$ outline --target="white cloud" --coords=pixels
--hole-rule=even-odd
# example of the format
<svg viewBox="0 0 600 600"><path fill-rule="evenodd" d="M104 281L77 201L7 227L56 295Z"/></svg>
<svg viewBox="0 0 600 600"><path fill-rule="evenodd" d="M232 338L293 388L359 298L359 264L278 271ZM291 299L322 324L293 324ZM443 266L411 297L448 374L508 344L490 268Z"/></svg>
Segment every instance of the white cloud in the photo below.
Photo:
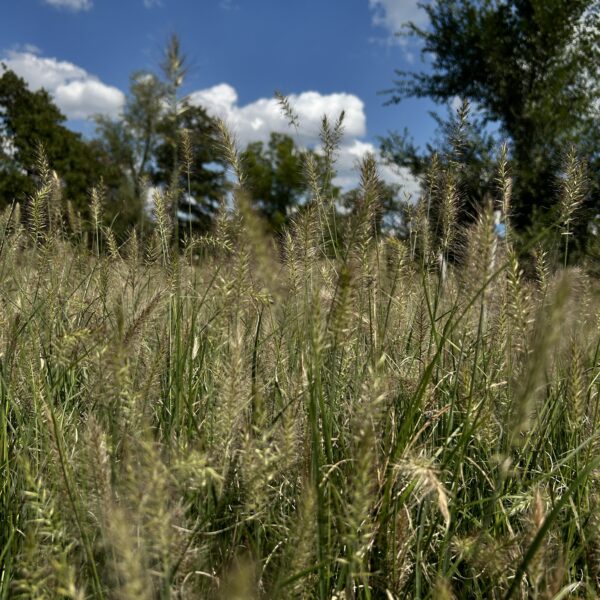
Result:
<svg viewBox="0 0 600 600"><path fill-rule="evenodd" d="M390 36L386 39L387 43L393 43L401 45L406 45L406 39L395 35L397 33L403 30L404 25L408 22L413 21L417 26L424 27L428 21L427 13L417 5L423 0L369 0L369 6L373 13L372 21L375 26L385 28L388 32Z"/></svg>
<svg viewBox="0 0 600 600"><path fill-rule="evenodd" d="M11 48L15 51L25 52L33 54L41 54L41 50L38 46L28 43L23 44L16 44Z"/></svg>
<svg viewBox="0 0 600 600"><path fill-rule="evenodd" d="M114 117L120 112L124 100L122 92L114 87L108 86L99 81L92 79L71 81L57 87L54 95L57 105L72 119L85 119L96 114L108 114Z"/></svg>
<svg viewBox="0 0 600 600"><path fill-rule="evenodd" d="M342 144L336 165L338 172L336 184L346 190L357 186L359 178L359 162L368 154L372 154L378 157L379 153L377 149L372 143L354 139ZM390 184L396 184L401 186L401 192L410 194L415 200L419 193L419 181L405 168L394 168L380 162L379 167L379 174L382 180Z"/></svg>
<svg viewBox="0 0 600 600"><path fill-rule="evenodd" d="M249 142L258 141L267 142L272 132L285 133L293 136L299 145L318 149L320 144L319 134L322 118L325 113L332 122L337 119L341 111L345 111L344 127L345 135L340 147L336 166L339 173L335 183L347 191L358 184L359 174L355 164L368 152L378 155L377 149L371 143L360 140L366 133L366 117L362 100L354 95L346 93L322 94L312 91L289 95L288 99L299 119L300 125L298 131L291 128L276 99L262 98L245 105L239 105L237 91L229 84L223 83L206 89L197 91L190 95L191 103L203 106L209 114L223 118L235 135L242 150ZM385 165L381 165L380 172L383 179L389 183L399 183L409 192L414 193L418 187L417 182L406 171L397 173Z"/></svg>
<svg viewBox="0 0 600 600"><path fill-rule="evenodd" d="M40 56L30 51L13 51L8 52L2 60L7 66L26 81L31 89L35 91L44 87L54 98L58 107L70 119L85 119L99 113L114 117L118 115L125 101L124 94L115 87L104 84L100 80L83 69L70 62Z"/></svg>
<svg viewBox="0 0 600 600"><path fill-rule="evenodd" d="M59 8L63 8L68 9L74 11L79 11L90 10L93 5L92 0L45 0L46 4Z"/></svg>
<svg viewBox="0 0 600 600"><path fill-rule="evenodd" d="M143 1L145 8L150 9L156 7L163 7L162 0L143 0Z"/></svg>
<svg viewBox="0 0 600 600"><path fill-rule="evenodd" d="M223 83L204 90L197 91L190 95L190 103L202 105L210 114L223 118L236 134L240 144L244 146L251 141L268 141L271 132L290 133L290 128L276 98L262 98L243 106L239 105L237 92L231 85ZM300 142L305 146L317 143L322 118L325 113L333 121L338 118L341 111L345 111L344 123L346 134L353 137L366 135L366 119L364 111L364 103L356 96L345 93L337 93L326 95L311 91L290 95L289 100L299 117L301 126L298 134Z"/></svg>

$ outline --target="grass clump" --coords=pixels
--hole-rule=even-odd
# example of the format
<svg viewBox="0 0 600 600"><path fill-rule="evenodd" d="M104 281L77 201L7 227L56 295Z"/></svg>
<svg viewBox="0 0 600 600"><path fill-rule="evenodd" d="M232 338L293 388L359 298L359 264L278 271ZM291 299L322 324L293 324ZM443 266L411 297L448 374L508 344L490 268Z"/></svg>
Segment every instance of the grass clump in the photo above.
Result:
<svg viewBox="0 0 600 600"><path fill-rule="evenodd" d="M542 238L536 252L536 277L526 277L510 230L510 173L505 149L501 154L497 195L465 231L456 224L461 179L449 160L434 162L407 241L383 236L378 228L379 178L373 157L362 160L360 202L345 220L336 214L329 184L320 185L309 159L306 169L311 195L277 244L262 234L262 224L248 202L243 169L232 135L219 123L220 147L236 179L232 210L222 207L212 236L186 239L182 253L175 248L170 209L177 190L155 191L155 231L145 238L134 232L122 247L102 220L102 186L92 189L92 223L80 223L67 209L58 217L56 179L40 153L40 186L23 216L17 205L1 216L0 275L0 598L304 598L309 599L594 598L600 582L599 465L600 318L597 281L580 269L553 268ZM571 152L563 183L564 209L559 226L567 247L570 221L581 195L582 169ZM343 122L322 123L330 180ZM506 233L499 237L494 227L493 208L500 209ZM184 151L184 170L192 162Z"/></svg>

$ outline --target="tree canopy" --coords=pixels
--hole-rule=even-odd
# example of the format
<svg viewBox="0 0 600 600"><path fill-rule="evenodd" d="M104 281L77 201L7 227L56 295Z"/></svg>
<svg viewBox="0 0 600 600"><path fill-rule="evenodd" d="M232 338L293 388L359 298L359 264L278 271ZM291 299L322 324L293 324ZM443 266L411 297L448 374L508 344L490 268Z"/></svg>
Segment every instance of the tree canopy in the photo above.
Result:
<svg viewBox="0 0 600 600"><path fill-rule="evenodd" d="M325 180L324 158L310 150L300 150L289 135L272 132L267 146L262 142L251 143L241 155L247 179L247 186L253 202L274 231L279 231L288 221L290 215L298 207L309 188L304 172L306 153L312 154L316 166Z"/></svg>
<svg viewBox="0 0 600 600"><path fill-rule="evenodd" d="M34 191L36 157L41 143L49 163L59 173L65 198L73 203L76 209L84 213L87 209L89 188L103 179L107 185L116 186L118 181L118 173L111 169L107 157L99 148L89 144L78 134L64 126L66 119L53 102L48 93L43 90L31 92L24 80L5 68L0 79L0 184L0 205L5 206L15 201L25 202Z"/></svg>
<svg viewBox="0 0 600 600"><path fill-rule="evenodd" d="M116 121L102 116L97 118L97 130L100 142L115 166L119 168L128 180L134 196L140 206L145 202L145 182L169 189L173 204L173 217L177 230L180 221L185 221L185 231L192 227L203 232L208 228L219 203L227 192L227 184L221 159L214 145L215 122L202 107L192 105L187 98L179 98L179 92L187 72L187 67L177 36L172 36L167 45L160 73L135 72L130 79L130 87L122 115Z"/></svg>
<svg viewBox="0 0 600 600"><path fill-rule="evenodd" d="M449 102L458 96L469 100L482 115L482 124L496 123L511 143L514 178L514 222L521 231L531 225L533 216L543 219L555 207L556 175L560 171L565 149L570 143L577 143L595 166L600 154L600 135L597 118L600 83L598 76L600 53L599 0L434 0L422 6L429 16L430 27L422 29L410 22L405 33L421 40L423 53L431 58L430 68L423 72L396 71L398 76L389 94L389 103L397 103L408 97L429 97L438 102ZM581 214L584 219L598 209L598 196L590 193ZM407 151L397 153L405 160ZM402 150L397 138L395 148Z"/></svg>
<svg viewBox="0 0 600 600"><path fill-rule="evenodd" d="M158 131L160 139L155 151L156 160L152 173L152 180L155 185L163 185L172 181L174 165L179 161L180 165L176 169L176 186L182 191L178 209L181 216L186 219L186 227L193 226L197 229L205 231L209 228L220 204L226 195L228 186L221 159L215 149L215 122L202 107L184 104L179 120L179 139L169 140L172 133L169 122L164 120L159 123Z"/></svg>

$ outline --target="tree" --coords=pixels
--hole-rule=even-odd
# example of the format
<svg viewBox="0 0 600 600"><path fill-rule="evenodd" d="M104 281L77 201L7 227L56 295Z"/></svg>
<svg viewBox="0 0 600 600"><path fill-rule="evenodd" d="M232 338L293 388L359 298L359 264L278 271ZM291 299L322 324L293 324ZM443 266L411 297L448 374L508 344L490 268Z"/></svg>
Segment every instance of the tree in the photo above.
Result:
<svg viewBox="0 0 600 600"><path fill-rule="evenodd" d="M226 175L220 158L215 151L215 122L202 107L185 104L178 122L180 137L171 142L171 125L169 120L162 120L159 126L160 141L155 150L156 163L152 173L154 185L172 184L180 191L178 207L180 220L185 220L185 229L193 228L200 231L207 231L226 193L227 187Z"/></svg>
<svg viewBox="0 0 600 600"><path fill-rule="evenodd" d="M436 138L433 143L428 143L423 151L416 147L406 130L401 134L393 132L386 137L380 138L382 156L388 163L409 169L413 175L423 178L431 174L432 166L435 162L440 172L452 170L456 178L461 202L457 216L457 221L462 224L470 223L478 213L478 209L494 194L497 187L496 178L496 150L497 142L491 134L487 132L480 119L471 116L468 104L464 102L456 111L450 110L446 120L435 113L431 113L438 125Z"/></svg>
<svg viewBox="0 0 600 600"><path fill-rule="evenodd" d="M409 23L407 33L423 41L423 52L432 57L430 70L423 73L397 71L398 77L390 94L390 103L397 103L408 97L429 97L438 102L447 102L457 96L467 99L479 108L483 116L483 124L496 123L511 142L515 180L513 223L522 231L531 224L533 217L548 215L555 202L556 174L560 169L564 149L570 142L582 144L593 151L595 161L598 157L600 136L594 118L599 86L597 67L600 56L599 0L434 0L423 6L429 16L430 28L425 30ZM587 197L587 210L598 208L598 195Z"/></svg>
<svg viewBox="0 0 600 600"><path fill-rule="evenodd" d="M209 227L214 213L227 188L222 162L214 148L215 121L200 107L191 105L188 99L178 97L187 71L186 60L182 53L178 37L172 35L166 47L164 60L160 67L162 76L149 72L137 72L132 75L129 92L122 115L117 121L98 116L97 127L100 143L127 178L142 212L145 199L145 182L170 190L173 201L172 211L177 238L180 221L186 221L185 231L192 226L196 229L205 230ZM180 152L180 146L185 146L185 152Z"/></svg>
<svg viewBox="0 0 600 600"><path fill-rule="evenodd" d="M130 88L122 115L116 120L100 115L96 117L98 143L111 158L114 165L120 168L129 181L134 196L142 208L144 188L143 181L150 178L154 154L159 142L159 125L163 115L163 109L166 92L165 87L154 74L136 71L130 78Z"/></svg>
<svg viewBox="0 0 600 600"><path fill-rule="evenodd" d="M301 203L308 191L308 184L304 175L304 168L307 152L312 154L318 169L325 176L325 165L322 157L309 150L301 150L297 148L292 138L284 134L272 133L266 147L263 142L250 143L241 156L247 178L247 184L252 200L273 231L280 231L288 221L290 215Z"/></svg>
<svg viewBox="0 0 600 600"><path fill-rule="evenodd" d="M407 227L409 220L410 203L407 199L402 197L402 186L395 184L388 184L380 179L379 183L377 212L375 216L375 228L377 232L392 235L401 238L409 237ZM363 192L359 187L348 191L341 195L339 204L344 210L343 221L347 227L352 227L353 217L359 209L363 196Z"/></svg>
<svg viewBox="0 0 600 600"><path fill-rule="evenodd" d="M107 185L114 187L119 176L107 164L106 157L99 149L85 142L80 135L69 130L63 124L66 119L52 101L46 90L31 92L24 80L4 67L0 82L0 206L6 206L14 201L25 202L33 194L35 186L35 166L39 145L42 145L51 168L57 171L63 185L64 196L85 216L87 212L89 187L103 179Z"/></svg>

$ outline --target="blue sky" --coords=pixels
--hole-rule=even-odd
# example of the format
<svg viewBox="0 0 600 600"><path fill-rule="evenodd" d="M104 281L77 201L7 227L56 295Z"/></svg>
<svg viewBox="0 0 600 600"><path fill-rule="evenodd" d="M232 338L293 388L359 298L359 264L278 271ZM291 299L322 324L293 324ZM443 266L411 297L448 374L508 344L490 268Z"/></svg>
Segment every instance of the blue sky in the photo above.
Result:
<svg viewBox="0 0 600 600"><path fill-rule="evenodd" d="M276 89L290 95L305 125L298 141L309 144L315 141L318 118L324 111L334 116L342 109L347 110L347 133L340 161L341 177L346 177L353 161L366 151L374 149L377 135L384 135L388 130L408 127L418 143L423 144L433 136L434 123L427 112L434 107L429 101L409 100L398 106L386 107L379 91L391 85L395 68L423 68L418 49L392 36L404 20L411 19L425 26L425 16L415 0L11 0L5 4L0 25L0 57L35 89L44 86L52 93L74 129L94 131L87 117L99 112L117 116L130 75L135 70L156 69L169 34L177 32L192 66L183 92L230 122L242 145L253 139L266 139L270 130L281 130L285 125L272 99ZM385 177L393 181L394 175L386 171Z"/></svg>

